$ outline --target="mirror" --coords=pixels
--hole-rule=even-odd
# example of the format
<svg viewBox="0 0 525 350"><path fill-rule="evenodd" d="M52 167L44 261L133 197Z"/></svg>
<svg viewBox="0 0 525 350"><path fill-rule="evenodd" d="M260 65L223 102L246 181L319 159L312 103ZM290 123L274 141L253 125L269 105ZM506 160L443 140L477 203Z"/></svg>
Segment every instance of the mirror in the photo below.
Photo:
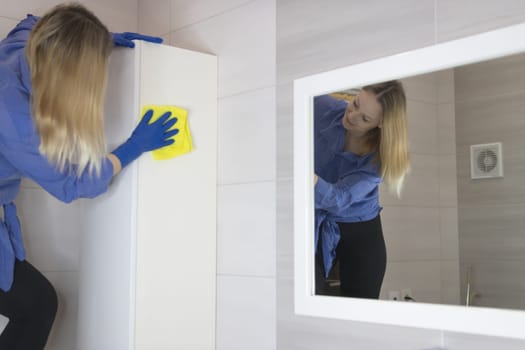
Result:
<svg viewBox="0 0 525 350"><path fill-rule="evenodd" d="M525 111L525 45L518 40L525 32L525 26L518 25L296 80L294 84L294 145L295 309L298 314L513 337L525 338L522 328L525 316L525 303L525 235L522 231L525 214L525 187L521 184L525 169ZM408 134L411 169L399 199L380 184L378 193L382 228L386 251L385 275L360 267L362 285L380 283L371 294L342 296L339 270L340 260L337 255L328 278L319 278L319 266L331 266L316 253L316 233L319 217L315 209L321 197L317 191L318 152L332 143L314 143L320 129L315 113L326 113L320 103L330 104L340 119L357 101L363 103L362 87L397 79L404 86L407 102ZM340 150L336 167L342 168L348 152L361 167L371 152L354 152L349 148ZM373 119L374 110L367 106L365 115ZM361 241L350 241L345 247L358 247ZM370 264L381 265L381 253ZM337 182L337 176L323 181L333 185ZM352 172L342 171L342 178ZM357 248L358 256L365 250Z"/></svg>
<svg viewBox="0 0 525 350"><path fill-rule="evenodd" d="M375 235L374 224L355 217L361 212L376 214L375 205L370 209L362 208L377 198L358 198L345 214L355 224L339 223L341 231L337 254L353 262L347 267L337 259L327 280L319 276L321 252L318 245L316 264L316 294L341 296L341 270L349 281L348 296L419 302L518 309L525 309L525 235L522 231L525 211L525 187L521 184L525 169L525 115L525 54L509 56L400 79L406 95L410 157L414 163L400 198L390 193L383 182L380 187L379 203L384 207L380 214L385 245L379 232ZM314 164L333 184L345 182L342 174L339 180L331 178L340 166L352 168L347 173L355 174L366 168L367 156L341 150L334 155L329 149L337 143L331 136L326 140L327 127L320 131L319 119L351 119L373 129L365 113L350 113L368 107L367 100L357 103L361 88L352 88L314 97ZM316 212L324 209L319 197L323 194L315 191ZM327 152L334 157L330 163L318 165L319 161ZM352 183L348 191L355 195L364 185ZM343 205L325 210L328 214L345 210ZM332 132L336 134L347 131L338 124ZM434 170L434 174L426 174L422 164ZM353 257L345 257L345 253L354 251ZM383 263L386 245L386 272ZM426 191L420 191L424 180ZM362 271L355 271L358 265Z"/></svg>

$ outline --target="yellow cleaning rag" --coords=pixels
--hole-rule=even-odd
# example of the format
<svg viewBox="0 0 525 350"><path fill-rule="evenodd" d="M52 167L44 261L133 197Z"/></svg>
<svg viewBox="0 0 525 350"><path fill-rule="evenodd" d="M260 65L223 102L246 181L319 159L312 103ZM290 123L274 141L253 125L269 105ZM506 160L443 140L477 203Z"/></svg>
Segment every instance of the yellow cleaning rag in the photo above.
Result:
<svg viewBox="0 0 525 350"><path fill-rule="evenodd" d="M165 160L179 156L189 152L193 149L192 139L188 122L187 117L188 112L184 109L179 107L167 105L143 105L141 116L143 116L149 110L153 110L153 115L150 121L152 123L167 112L171 112L170 119L176 117L177 121L171 129L179 129L178 133L171 138L175 140L174 143L156 150L152 151L153 157L156 160Z"/></svg>

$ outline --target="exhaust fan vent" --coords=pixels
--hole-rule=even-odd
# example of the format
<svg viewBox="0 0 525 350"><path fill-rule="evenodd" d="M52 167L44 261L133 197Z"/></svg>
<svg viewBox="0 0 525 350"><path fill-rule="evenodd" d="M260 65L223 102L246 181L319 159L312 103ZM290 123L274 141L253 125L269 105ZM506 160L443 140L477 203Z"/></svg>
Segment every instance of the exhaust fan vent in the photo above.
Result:
<svg viewBox="0 0 525 350"><path fill-rule="evenodd" d="M503 177L502 148L502 143L492 143L488 144L470 145L471 165L471 179L479 179Z"/></svg>

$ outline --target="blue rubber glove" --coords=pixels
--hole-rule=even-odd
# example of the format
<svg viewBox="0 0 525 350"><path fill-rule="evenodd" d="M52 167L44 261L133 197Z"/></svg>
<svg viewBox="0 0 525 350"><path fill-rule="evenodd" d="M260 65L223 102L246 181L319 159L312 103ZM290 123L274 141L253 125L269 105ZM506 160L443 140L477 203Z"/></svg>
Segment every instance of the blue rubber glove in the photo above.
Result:
<svg viewBox="0 0 525 350"><path fill-rule="evenodd" d="M177 118L169 119L171 112L167 112L154 122L149 124L153 114L153 110L148 110L144 115L142 119L133 132L128 140L112 152L120 161L122 169L145 152L154 150L174 143L174 140L170 138L178 133L178 129L168 130L177 122Z"/></svg>
<svg viewBox="0 0 525 350"><path fill-rule="evenodd" d="M121 46L133 48L135 45L132 40L141 40L154 43L162 43L163 39L159 37L148 36L137 33L129 32L122 33L112 33L113 41L115 46Z"/></svg>

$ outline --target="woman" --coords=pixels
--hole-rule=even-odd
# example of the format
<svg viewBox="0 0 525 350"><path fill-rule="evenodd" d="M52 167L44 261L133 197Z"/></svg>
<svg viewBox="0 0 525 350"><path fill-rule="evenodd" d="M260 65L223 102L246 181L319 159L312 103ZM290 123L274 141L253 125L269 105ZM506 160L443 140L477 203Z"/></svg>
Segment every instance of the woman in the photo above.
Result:
<svg viewBox="0 0 525 350"><path fill-rule="evenodd" d="M399 195L405 175L409 168L406 111L406 100L402 84L396 80L363 87L350 101L327 95L316 97L314 101L315 135L315 159L316 259L316 294L330 294L326 280L335 262L339 263L339 274L342 297L378 298L386 267L386 251L379 214L379 185L384 180L390 189Z"/></svg>
<svg viewBox="0 0 525 350"><path fill-rule="evenodd" d="M153 123L149 124L152 113L148 112L127 141L106 156L103 111L109 58L113 45L134 47L131 38L158 42L162 40L131 33L111 34L95 15L80 5L58 5L41 18L29 15L14 28L0 44L0 202L3 206L3 217L0 221L0 313L9 318L9 322L0 337L0 349L44 349L57 309L57 294L48 280L25 259L25 253L14 201L19 189L22 177L28 177L61 201L68 202L83 197L94 197L106 192L111 179L123 168L143 153L173 143L171 138L178 130L168 130L177 122L166 114Z"/></svg>

